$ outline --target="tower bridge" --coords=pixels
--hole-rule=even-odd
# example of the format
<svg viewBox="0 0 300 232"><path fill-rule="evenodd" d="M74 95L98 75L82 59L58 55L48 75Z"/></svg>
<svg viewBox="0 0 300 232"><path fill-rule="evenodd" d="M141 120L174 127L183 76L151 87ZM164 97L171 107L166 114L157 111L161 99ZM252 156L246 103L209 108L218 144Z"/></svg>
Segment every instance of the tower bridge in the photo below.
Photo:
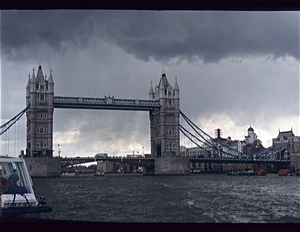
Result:
<svg viewBox="0 0 300 232"><path fill-rule="evenodd" d="M110 96L102 98L70 97L54 96L54 83L52 75L52 70L50 70L50 75L48 79L44 75L40 64L36 75L34 68L31 76L30 73L26 89L26 106L30 108L26 111L27 121L27 132L26 155L28 158L47 157L53 157L53 118L54 108L92 109L103 110L124 110L149 111L150 127L150 136L151 156L155 161L155 166L148 167L145 172L147 174L189 174L189 158L180 158L180 137L179 132L180 100L177 77L173 88L168 81L164 70L162 74L158 85L153 89L151 81L149 96L149 100L133 99L116 99ZM164 156L164 159L160 158Z"/></svg>
<svg viewBox="0 0 300 232"><path fill-rule="evenodd" d="M211 137L192 122L184 113L180 111L180 99L179 88L176 77L174 87L169 84L165 71L163 71L158 84L153 89L152 82L150 87L148 100L134 99L116 99L112 96L101 98L54 96L54 82L51 69L49 77L44 76L40 63L36 76L34 68L32 75L29 74L28 82L26 88L26 108L8 122L1 126L1 134L8 130L25 112L27 117L26 132L26 158L31 175L44 176L60 174L60 168L71 163L76 164L96 161L94 158L53 158L53 118L54 108L61 108L107 110L122 110L145 111L149 111L150 129L150 136L151 158L146 158L110 157L107 161L137 164L144 167L144 174L181 174L185 175L190 173L190 163L241 163L264 164L273 164L286 165L290 163L290 160L268 159L269 158L287 151L290 144L288 143L276 148L270 147L261 151L248 155L244 154L240 151L235 150L225 144L219 142ZM202 157L184 157L180 155L180 132L199 148L202 152ZM180 115L184 119L191 128L189 131L179 123Z"/></svg>

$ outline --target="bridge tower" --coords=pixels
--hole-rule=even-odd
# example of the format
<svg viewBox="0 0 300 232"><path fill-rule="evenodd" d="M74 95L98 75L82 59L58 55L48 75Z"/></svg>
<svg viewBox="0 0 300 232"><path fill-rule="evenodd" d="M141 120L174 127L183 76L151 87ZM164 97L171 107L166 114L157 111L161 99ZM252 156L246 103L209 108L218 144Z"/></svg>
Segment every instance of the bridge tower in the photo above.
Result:
<svg viewBox="0 0 300 232"><path fill-rule="evenodd" d="M46 75L44 76L40 62L36 77L34 67L31 77L29 76L28 82L26 88L26 106L30 105L30 109L26 112L27 120L27 132L26 157L53 157L53 113L54 109L53 105L54 89L54 84L52 74L52 70L50 70L50 75L48 79Z"/></svg>
<svg viewBox="0 0 300 232"><path fill-rule="evenodd" d="M150 88L149 95L150 100L160 100L161 108L150 111L149 115L150 119L150 124L151 157L162 157L166 156L171 157L176 157L180 156L180 142L179 125L180 107L180 103L179 88L177 82L177 77L175 80L174 88L170 85L167 79L165 71L163 70L158 86L155 87L155 91L153 90L152 83Z"/></svg>

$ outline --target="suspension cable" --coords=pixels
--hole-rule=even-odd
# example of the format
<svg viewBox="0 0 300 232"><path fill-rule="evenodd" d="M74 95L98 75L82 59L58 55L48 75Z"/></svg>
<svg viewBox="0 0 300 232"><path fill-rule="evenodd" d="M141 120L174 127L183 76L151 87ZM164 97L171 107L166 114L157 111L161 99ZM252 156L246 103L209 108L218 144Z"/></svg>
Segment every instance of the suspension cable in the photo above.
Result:
<svg viewBox="0 0 300 232"><path fill-rule="evenodd" d="M207 145L212 149L223 154L230 155L230 156L239 157L240 152L239 151L232 148L225 144L221 143L218 141L214 141L214 139L198 127L181 111L179 112L188 124L203 140L200 139L188 131L183 127L180 124L180 131L191 141L200 148L206 150L205 148L201 147L198 143L194 141L194 139L203 144ZM291 145L289 143L281 147L275 149L271 146L267 148L263 151L257 152L249 155L243 154L243 156L247 156L252 157L255 155L257 157L262 157L263 155L267 155L271 153L272 155L277 154L281 152L289 146ZM224 147L226 148L237 154L233 154L225 151L222 148ZM208 137L208 139L204 138L203 134ZM197 132L200 131L201 133Z"/></svg>
<svg viewBox="0 0 300 232"><path fill-rule="evenodd" d="M13 125L19 120L30 107L30 105L27 106L27 107L14 117L10 120L2 125L1 126L0 128L1 130L0 136L1 135L4 133Z"/></svg>

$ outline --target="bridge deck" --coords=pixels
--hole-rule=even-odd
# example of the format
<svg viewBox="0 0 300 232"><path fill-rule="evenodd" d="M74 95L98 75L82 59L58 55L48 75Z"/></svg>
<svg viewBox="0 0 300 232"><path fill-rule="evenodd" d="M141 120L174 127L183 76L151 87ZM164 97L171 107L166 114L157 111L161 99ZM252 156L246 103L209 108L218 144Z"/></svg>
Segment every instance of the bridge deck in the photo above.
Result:
<svg viewBox="0 0 300 232"><path fill-rule="evenodd" d="M76 158L61 158L61 167L66 167L71 165L75 165L83 163L87 163L91 162L102 161L116 162L120 163L133 164L138 165L144 167L154 167L154 159L152 158L147 158L127 157L107 157L100 158L88 157L84 157L80 158L78 157Z"/></svg>
<svg viewBox="0 0 300 232"><path fill-rule="evenodd" d="M195 163L199 162L200 163L229 163L254 164L273 164L282 165L286 165L290 164L290 161L288 160L277 160L259 159L241 159L223 158L190 158L190 162Z"/></svg>
<svg viewBox="0 0 300 232"><path fill-rule="evenodd" d="M133 164L140 166L147 167L154 167L155 158L151 158L129 157L105 157L101 158L87 157L73 157L71 158L61 158L61 167L63 167L85 163L100 161L105 161L122 163ZM223 163L227 164L232 163L239 164L237 163L244 164L267 164L286 165L290 164L290 160L281 160L253 159L233 159L229 158L225 159L215 158L190 158L190 162L195 163Z"/></svg>

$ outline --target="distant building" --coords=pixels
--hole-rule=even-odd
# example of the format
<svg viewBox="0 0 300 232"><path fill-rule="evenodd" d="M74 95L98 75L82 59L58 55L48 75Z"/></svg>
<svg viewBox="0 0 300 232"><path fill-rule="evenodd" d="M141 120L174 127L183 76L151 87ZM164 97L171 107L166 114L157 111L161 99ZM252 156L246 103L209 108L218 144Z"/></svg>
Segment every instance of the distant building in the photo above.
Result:
<svg viewBox="0 0 300 232"><path fill-rule="evenodd" d="M232 140L230 136L226 139L221 137L221 129L217 129L215 132L216 137L212 139L213 142L217 142L225 145L232 149L238 151L241 155L242 153L247 154L252 154L254 153L265 149L262 144L262 143L254 132L254 129L250 126L248 130L248 134L249 135L245 136L245 140L239 141L241 140ZM186 150L185 154L190 157L195 156L204 155L208 155L204 150L198 147L194 147L190 148L186 148ZM223 148L224 150L229 152L230 149L226 148ZM204 144L204 147L208 149L209 148L208 146Z"/></svg>
<svg viewBox="0 0 300 232"><path fill-rule="evenodd" d="M237 151L239 155L246 154L251 154L265 149L262 144L258 137L254 132L254 129L250 126L248 129L248 135L245 136L245 140L232 140L230 136L226 139L227 138L222 138L222 132L219 128L215 130L215 137L211 141L225 145L222 149L226 152L230 153L230 149ZM206 156L210 157L218 155L212 152L214 151L208 152L198 147L187 148L183 147L185 148L181 148L181 156L196 157ZM235 168L239 165L225 164L200 164L196 163L190 168L195 169L200 169L201 172L202 168L204 171L212 169L213 171L229 170L235 167ZM202 145L206 150L210 150L209 146L206 144ZM248 167L253 169L253 164Z"/></svg>
<svg viewBox="0 0 300 232"><path fill-rule="evenodd" d="M248 134L249 135L245 136L245 140L246 144L253 144L255 140L256 141L257 140L257 136L254 132L254 129L250 126L248 129Z"/></svg>
<svg viewBox="0 0 300 232"><path fill-rule="evenodd" d="M290 131L286 131L280 132L279 130L279 133L277 137L272 139L273 147L276 148L281 147L289 143L290 143L290 145L286 151L284 151L275 158L283 158L290 159L291 163L291 165L295 167L296 171L300 169L300 136L295 136L292 130L292 128Z"/></svg>
<svg viewBox="0 0 300 232"><path fill-rule="evenodd" d="M243 147L243 154L248 154L248 155L256 153L260 151L266 150L265 149L262 144L260 140L258 139L256 139L252 144L248 143Z"/></svg>

